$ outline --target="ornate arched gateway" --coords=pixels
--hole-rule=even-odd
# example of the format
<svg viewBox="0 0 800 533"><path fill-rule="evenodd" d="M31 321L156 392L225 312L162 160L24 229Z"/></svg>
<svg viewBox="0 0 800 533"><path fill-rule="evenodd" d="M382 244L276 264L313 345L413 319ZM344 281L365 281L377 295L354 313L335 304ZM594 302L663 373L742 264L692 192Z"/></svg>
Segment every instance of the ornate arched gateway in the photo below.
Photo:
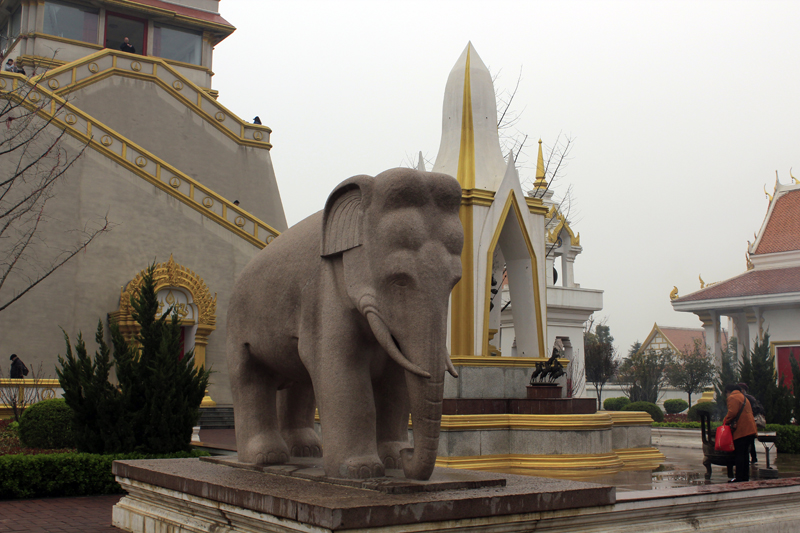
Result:
<svg viewBox="0 0 800 533"><path fill-rule="evenodd" d="M181 328L184 333L184 343L188 350L193 346L195 351L195 367L205 366L206 350L209 335L216 329L216 294L212 297L209 289L204 280L191 270L175 262L171 254L169 261L155 265L154 278L157 297L164 311L172 305L179 316ZM121 291L119 309L108 316L119 324L122 335L130 342L138 332L140 327L133 317L133 309L130 302L131 296L140 290L146 269L137 274Z"/></svg>

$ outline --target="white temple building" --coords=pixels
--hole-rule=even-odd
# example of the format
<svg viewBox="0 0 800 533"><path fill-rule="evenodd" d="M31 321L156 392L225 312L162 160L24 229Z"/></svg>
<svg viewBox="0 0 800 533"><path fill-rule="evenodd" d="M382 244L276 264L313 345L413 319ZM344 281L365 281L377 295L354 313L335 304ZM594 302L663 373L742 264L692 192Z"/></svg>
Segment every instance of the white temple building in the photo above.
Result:
<svg viewBox="0 0 800 533"><path fill-rule="evenodd" d="M786 185L777 182L764 221L753 242L748 241L747 270L739 275L724 281L708 285L696 292L680 297L673 290L672 305L676 311L691 312L697 315L703 323L709 348L719 361L723 350L721 324L727 318L732 326L731 336L737 338L741 354L745 346L752 350L754 342L768 332L770 339L770 350L775 355L778 373L781 379L791 379L790 352L797 358L800 353L800 184L793 177L794 184Z"/></svg>

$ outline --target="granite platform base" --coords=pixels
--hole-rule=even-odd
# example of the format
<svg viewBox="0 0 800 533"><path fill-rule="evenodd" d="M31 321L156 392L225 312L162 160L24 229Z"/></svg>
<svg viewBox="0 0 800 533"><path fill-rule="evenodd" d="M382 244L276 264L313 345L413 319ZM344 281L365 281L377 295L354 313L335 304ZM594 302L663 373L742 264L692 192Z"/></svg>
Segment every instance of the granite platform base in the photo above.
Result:
<svg viewBox="0 0 800 533"><path fill-rule="evenodd" d="M797 531L800 520L800 478L619 493L613 487L511 475L503 476L507 486L395 495L281 475L269 474L188 459L115 462L114 471L127 494L113 509L113 524L123 530L137 533L326 532L420 533L432 531L498 533L521 533L530 531L604 533L668 533L704 531L750 533L785 533Z"/></svg>
<svg viewBox="0 0 800 533"><path fill-rule="evenodd" d="M365 484L357 488L320 475L295 475L310 468L308 463L290 466L296 473L269 473L196 459L116 461L112 471L127 494L113 509L113 525L127 531L142 533L169 531L192 532L230 531L255 532L373 530L399 527L398 531L428 523L429 530L436 523L500 517L549 511L612 505L615 501L615 488L610 486L542 478L437 468L424 490L391 492ZM401 480L390 478L370 481L378 485L402 485Z"/></svg>

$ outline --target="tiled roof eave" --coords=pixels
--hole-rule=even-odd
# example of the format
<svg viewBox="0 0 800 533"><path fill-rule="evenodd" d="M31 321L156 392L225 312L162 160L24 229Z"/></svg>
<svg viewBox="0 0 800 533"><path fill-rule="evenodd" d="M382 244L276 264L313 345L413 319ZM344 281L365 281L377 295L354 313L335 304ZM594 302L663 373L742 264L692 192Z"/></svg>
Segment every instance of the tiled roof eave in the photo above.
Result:
<svg viewBox="0 0 800 533"><path fill-rule="evenodd" d="M673 309L676 311L699 311L711 309L732 309L759 306L764 306L800 304L800 292L791 292L789 293L782 293L727 297L719 298L698 299L680 302L678 299L672 302Z"/></svg>

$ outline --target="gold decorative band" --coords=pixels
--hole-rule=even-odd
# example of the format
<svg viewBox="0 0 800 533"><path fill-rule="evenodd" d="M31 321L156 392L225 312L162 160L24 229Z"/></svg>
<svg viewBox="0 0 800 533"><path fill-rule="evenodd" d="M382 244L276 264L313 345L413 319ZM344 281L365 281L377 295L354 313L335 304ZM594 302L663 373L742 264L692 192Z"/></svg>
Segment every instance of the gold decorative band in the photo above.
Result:
<svg viewBox="0 0 800 533"><path fill-rule="evenodd" d="M611 429L613 425L611 417L605 413L566 415L534 415L512 414L498 414L442 415L441 427L442 431L467 431L497 429L546 430L558 431L573 430L600 430Z"/></svg>
<svg viewBox="0 0 800 533"><path fill-rule="evenodd" d="M531 358L509 357L482 356L462 355L455 355L450 357L453 365L458 366L485 367L534 367L536 363L542 363L547 361L548 357ZM562 358L558 360L562 365L567 366L570 361Z"/></svg>
<svg viewBox="0 0 800 533"><path fill-rule="evenodd" d="M624 465L622 459L615 453L605 453L606 454L540 455L532 455L510 454L477 456L451 457L437 457L436 466L462 469L479 470L510 471L521 472L534 470L554 472L560 471L566 473L577 471L610 470L614 472L621 470Z"/></svg>
<svg viewBox="0 0 800 533"><path fill-rule="evenodd" d="M631 411L608 411L608 413L611 417L615 426L634 426L638 425L645 426L651 426L653 422L652 417L647 412Z"/></svg>
<svg viewBox="0 0 800 533"><path fill-rule="evenodd" d="M623 461L624 465L623 470L640 470L657 467L664 462L667 457L656 448L652 447L634 448L613 450L616 455Z"/></svg>

